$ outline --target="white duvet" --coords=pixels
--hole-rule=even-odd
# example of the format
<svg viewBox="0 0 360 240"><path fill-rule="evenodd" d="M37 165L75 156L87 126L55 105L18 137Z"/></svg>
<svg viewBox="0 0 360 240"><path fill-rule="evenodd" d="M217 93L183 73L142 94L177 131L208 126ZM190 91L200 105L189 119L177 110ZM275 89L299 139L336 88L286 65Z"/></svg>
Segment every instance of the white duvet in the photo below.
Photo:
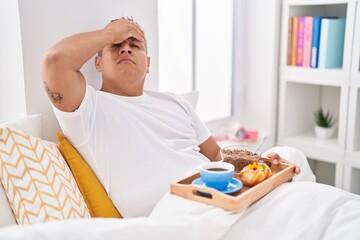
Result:
<svg viewBox="0 0 360 240"><path fill-rule="evenodd" d="M145 217L129 219L88 219L46 223L33 225L12 226L0 229L0 240L10 240L15 239L19 240L32 239L36 240L91 239L95 240L120 239L158 239L174 240L179 239L192 240L211 240L222 239L226 240L239 239L287 239L323 239L360 240L360 196L326 185L313 182L314 177L303 154L295 149L287 148L274 148L270 150L277 152L286 159L290 159L302 169L302 173L294 177L294 182L283 184L247 208L237 213L233 213L225 210L175 196L167 194L156 205L149 217Z"/></svg>
<svg viewBox="0 0 360 240"><path fill-rule="evenodd" d="M360 196L343 191L330 186L309 182L293 182L282 185L252 205L238 213L233 213L223 210L168 194L160 201L149 217L126 219L93 219L52 222L34 225L12 226L0 229L0 239L34 239L38 240L59 239L169 239L299 239L360 239Z"/></svg>

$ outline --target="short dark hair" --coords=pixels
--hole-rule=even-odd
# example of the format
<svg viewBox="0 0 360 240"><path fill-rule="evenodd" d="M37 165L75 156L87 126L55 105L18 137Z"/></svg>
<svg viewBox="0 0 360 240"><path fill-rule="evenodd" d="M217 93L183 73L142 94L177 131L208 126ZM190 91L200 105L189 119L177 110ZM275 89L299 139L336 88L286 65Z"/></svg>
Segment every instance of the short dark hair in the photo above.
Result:
<svg viewBox="0 0 360 240"><path fill-rule="evenodd" d="M109 22L113 22L119 20L123 20L130 21L134 23L135 23L140 26L141 30L142 30L141 26L134 20L132 16L128 17L122 17L115 19L114 19ZM99 55L101 58L102 54L102 50L101 49L98 53L98 57ZM146 53L147 51L147 42L145 38L145 43Z"/></svg>

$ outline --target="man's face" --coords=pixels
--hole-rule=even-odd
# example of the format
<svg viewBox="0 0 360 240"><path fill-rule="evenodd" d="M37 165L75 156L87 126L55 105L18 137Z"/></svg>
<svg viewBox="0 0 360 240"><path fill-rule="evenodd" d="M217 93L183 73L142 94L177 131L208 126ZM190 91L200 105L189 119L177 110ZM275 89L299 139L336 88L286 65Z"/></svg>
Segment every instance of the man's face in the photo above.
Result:
<svg viewBox="0 0 360 240"><path fill-rule="evenodd" d="M145 43L134 38L131 37L120 43L115 44L111 44L105 47L102 51L101 56L97 56L96 63L96 67L99 72L102 72L103 80L103 84L107 84L107 86L111 86L116 87L122 85L128 88L133 85L135 87L143 86L144 81L146 74L148 71L150 59L147 55L147 51Z"/></svg>

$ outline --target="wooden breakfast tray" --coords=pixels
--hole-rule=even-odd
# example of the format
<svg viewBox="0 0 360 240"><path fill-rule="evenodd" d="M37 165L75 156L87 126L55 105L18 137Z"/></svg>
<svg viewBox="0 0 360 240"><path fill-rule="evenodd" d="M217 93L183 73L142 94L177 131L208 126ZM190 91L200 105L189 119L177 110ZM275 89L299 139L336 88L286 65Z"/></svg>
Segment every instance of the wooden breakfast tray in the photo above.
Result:
<svg viewBox="0 0 360 240"><path fill-rule="evenodd" d="M198 172L190 176L170 185L170 190L172 194L188 199L211 205L235 212L250 205L280 185L285 182L291 181L295 173L295 166L280 163L277 165L273 165L270 167L272 171L272 176L260 183L252 187L243 186L240 190L231 194L225 194L215 189L191 184L192 181L200 177L200 173ZM238 178L236 174L234 174L234 178Z"/></svg>

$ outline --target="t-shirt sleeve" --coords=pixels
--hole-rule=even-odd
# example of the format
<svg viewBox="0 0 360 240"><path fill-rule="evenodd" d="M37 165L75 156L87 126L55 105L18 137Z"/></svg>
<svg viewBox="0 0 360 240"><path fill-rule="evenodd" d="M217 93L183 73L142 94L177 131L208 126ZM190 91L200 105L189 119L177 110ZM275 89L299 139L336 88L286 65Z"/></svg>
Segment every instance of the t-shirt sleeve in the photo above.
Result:
<svg viewBox="0 0 360 240"><path fill-rule="evenodd" d="M206 141L211 135L210 131L209 130L205 124L199 117L193 108L190 105L192 117L194 125L194 127L198 140L200 144L199 145Z"/></svg>
<svg viewBox="0 0 360 240"><path fill-rule="evenodd" d="M81 103L78 109L73 112L65 112L60 110L53 106L54 113L57 118L61 128L65 136L70 140L74 147L79 147L87 141L91 132L94 120L96 101L96 96L94 88L88 85L86 91L84 98Z"/></svg>
<svg viewBox="0 0 360 240"><path fill-rule="evenodd" d="M205 124L200 118L194 109L185 99L180 96L178 97L181 98L186 109L192 120L192 121L197 138L198 142L199 140L199 145L206 141L211 135L211 133L207 126Z"/></svg>

